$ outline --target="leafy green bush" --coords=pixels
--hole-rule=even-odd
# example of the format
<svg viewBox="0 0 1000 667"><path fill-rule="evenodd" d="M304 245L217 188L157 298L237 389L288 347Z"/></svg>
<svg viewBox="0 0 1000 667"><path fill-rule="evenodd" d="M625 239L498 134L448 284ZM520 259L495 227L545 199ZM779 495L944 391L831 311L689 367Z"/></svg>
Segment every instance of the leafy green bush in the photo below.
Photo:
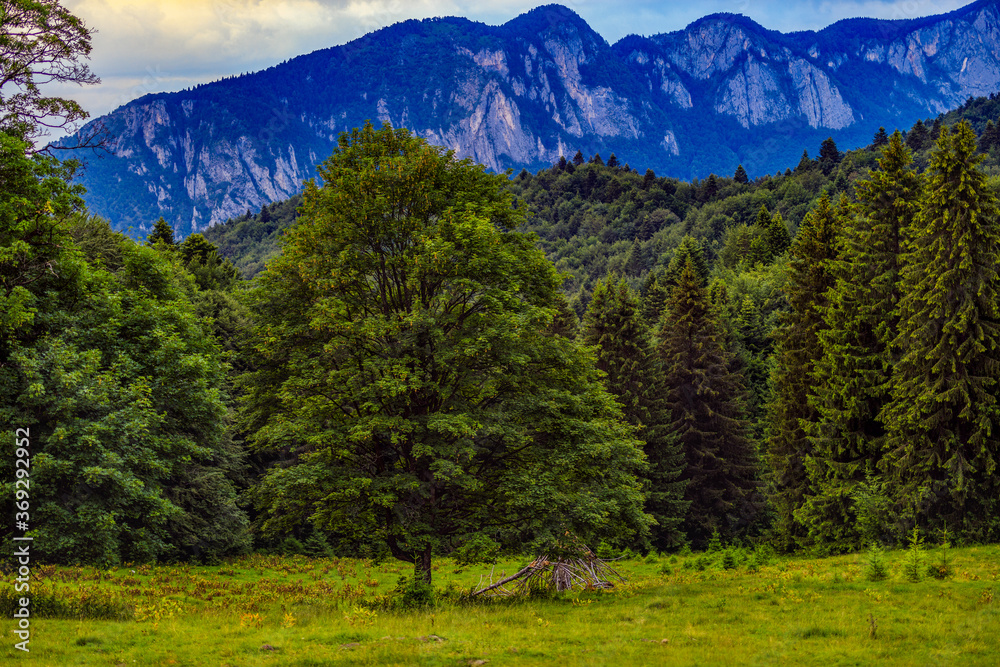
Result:
<svg viewBox="0 0 1000 667"><path fill-rule="evenodd" d="M403 610L420 609L434 606L434 591L432 585L420 579L412 580L405 576L400 578L390 595L390 601L389 608Z"/></svg>
<svg viewBox="0 0 1000 667"><path fill-rule="evenodd" d="M494 562L500 554L500 545L489 537L480 533L467 540L451 553L457 564L464 566Z"/></svg>

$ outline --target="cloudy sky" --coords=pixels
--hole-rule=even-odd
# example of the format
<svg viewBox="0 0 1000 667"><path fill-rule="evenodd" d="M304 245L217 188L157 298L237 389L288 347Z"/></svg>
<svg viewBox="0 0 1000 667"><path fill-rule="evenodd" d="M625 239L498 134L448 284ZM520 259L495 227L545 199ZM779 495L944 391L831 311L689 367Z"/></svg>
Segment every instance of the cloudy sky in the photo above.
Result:
<svg viewBox="0 0 1000 667"><path fill-rule="evenodd" d="M147 93L178 90L229 75L259 70L300 54L343 43L401 20L439 16L462 16L496 26L546 2L511 0L276 0L63 0L63 4L95 30L90 68L103 80L101 86L61 90L56 93L78 100L95 117ZM973 0L913 0L891 1L867 0L703 0L697 2L666 0L565 0L560 3L574 10L611 44L629 33L648 35L678 30L700 17L717 11L744 14L766 27L784 32L820 29L840 19L859 16L900 19L944 13L968 4Z"/></svg>

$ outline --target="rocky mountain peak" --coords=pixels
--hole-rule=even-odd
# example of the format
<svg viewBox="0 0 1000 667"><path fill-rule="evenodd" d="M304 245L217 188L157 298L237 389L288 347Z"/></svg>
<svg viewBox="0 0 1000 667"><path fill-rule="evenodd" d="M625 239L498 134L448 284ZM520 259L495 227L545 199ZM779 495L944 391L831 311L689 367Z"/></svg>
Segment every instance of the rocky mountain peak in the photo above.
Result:
<svg viewBox="0 0 1000 667"><path fill-rule="evenodd" d="M803 149L833 135L841 148L867 143L879 125L909 127L915 119L956 106L970 96L1000 91L1000 11L996 2L979 2L942 16L901 21L847 20L817 32L781 34L736 14L712 14L676 32L646 37L631 35L611 46L571 9L558 5L542 5L497 27L454 17L401 22L343 45L300 56L262 72L231 78L183 92L146 96L98 120L114 138L115 157L92 161L83 178L92 210L111 219L118 228L145 229L162 214L184 235L294 193L336 145L338 134L371 120L406 127L430 141L498 170L542 167L574 152L616 154L623 162L683 178L732 173L740 163L754 176L796 163Z"/></svg>

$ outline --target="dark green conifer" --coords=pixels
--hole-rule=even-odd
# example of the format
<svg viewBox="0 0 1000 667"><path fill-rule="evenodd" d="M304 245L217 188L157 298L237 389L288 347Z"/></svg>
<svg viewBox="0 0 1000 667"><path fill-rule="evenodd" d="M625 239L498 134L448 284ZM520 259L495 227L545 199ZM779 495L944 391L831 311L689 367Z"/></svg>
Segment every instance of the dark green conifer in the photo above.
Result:
<svg viewBox="0 0 1000 667"><path fill-rule="evenodd" d="M858 181L856 188L859 204L853 215L843 215L842 258L832 263L837 285L829 293L829 303L823 314L826 328L819 333L823 354L814 371L815 390L811 400L819 415L808 431L814 451L808 464L811 492L800 515L808 528L812 541L842 550L862 549L860 533L856 530L855 489L880 462L884 448L885 430L879 416L889 397L893 359L888 348L897 335L896 307L900 298L899 267L905 234L916 212L921 182L912 167L911 155L898 131L893 134L879 161L879 169L870 172L868 180Z"/></svg>
<svg viewBox="0 0 1000 667"><path fill-rule="evenodd" d="M713 174L711 174L705 183L703 193L703 200L707 202L713 200L718 194L719 189L717 177Z"/></svg>
<svg viewBox="0 0 1000 667"><path fill-rule="evenodd" d="M740 164L737 169L733 177L734 181L741 184L747 184L749 181L748 175L744 168L742 164Z"/></svg>
<svg viewBox="0 0 1000 667"><path fill-rule="evenodd" d="M832 137L825 139L821 144L818 163L825 174L830 174L840 161L842 157Z"/></svg>
<svg viewBox="0 0 1000 667"><path fill-rule="evenodd" d="M756 234L762 239L761 246L764 256L760 261L766 264L782 254L791 246L791 240L783 219L779 211L775 211L773 216L768 210L766 205L762 205L755 221Z"/></svg>
<svg viewBox="0 0 1000 667"><path fill-rule="evenodd" d="M658 359L649 341L649 330L640 314L640 300L624 280L611 276L598 281L583 321L581 336L585 344L597 346L597 367L605 373L605 386L621 402L626 420L639 429L637 435L645 444L644 449L650 465L646 478L647 494L646 511L656 518L658 525L653 528L652 542L655 547L662 550L679 545L684 539L679 527L686 514L689 502L684 500L684 483L680 478L684 465L684 455L676 436L667 428L662 382Z"/></svg>
<svg viewBox="0 0 1000 667"><path fill-rule="evenodd" d="M979 150L984 153L988 153L993 148L1000 145L1000 132L992 120L988 120L983 133L979 140Z"/></svg>
<svg viewBox="0 0 1000 667"><path fill-rule="evenodd" d="M773 258L776 258L785 253L791 246L791 238L780 212L776 210L770 217L767 224L764 235Z"/></svg>
<svg viewBox="0 0 1000 667"><path fill-rule="evenodd" d="M651 330L656 330L666 303L669 287L667 283L665 273L661 270L651 271L647 276L642 288L642 298L641 313L644 321Z"/></svg>
<svg viewBox="0 0 1000 667"><path fill-rule="evenodd" d="M157 242L161 241L170 246L175 246L174 231L171 225L161 216L156 222L153 229L147 237L147 245L154 246Z"/></svg>
<svg viewBox="0 0 1000 667"><path fill-rule="evenodd" d="M721 333L706 290L702 285L693 262L689 258L684 264L661 320L658 351L662 362L671 429L680 439L686 462L683 478L688 482L685 498L692 502L684 525L688 538L698 545L704 545L715 529L723 536L732 536L752 521L758 509L756 467L744 417L742 378L731 372L729 355L720 343Z"/></svg>
<svg viewBox="0 0 1000 667"><path fill-rule="evenodd" d="M944 128L931 157L919 211L914 219L901 272L902 288L899 329L895 345L902 353L894 372L891 401L883 413L889 431L888 452L882 469L890 474L893 493L904 518L930 528L946 526L975 541L1000 539L1000 477L997 473L998 443L997 377L1000 372L1000 337L998 303L1000 299L1000 224L996 199L978 166L980 159L973 130L964 120L951 132Z"/></svg>
<svg viewBox="0 0 1000 667"><path fill-rule="evenodd" d="M875 135L873 141L872 148L879 149L889 144L889 137L884 127L880 127L878 131Z"/></svg>
<svg viewBox="0 0 1000 667"><path fill-rule="evenodd" d="M810 489L804 463L812 448L802 424L816 421L817 413L807 400L812 388L812 375L816 362L823 356L818 333L826 326L821 315L827 304L827 292L834 283L831 262L837 258L837 231L841 223L827 195L823 195L816 209L806 215L792 244L786 290L789 308L774 336L777 342L772 380L771 431L766 447L772 505L774 509L776 535L782 548L793 549L806 535L806 529L795 516Z"/></svg>
<svg viewBox="0 0 1000 667"><path fill-rule="evenodd" d="M816 164L809 156L808 150L804 150L800 161L795 169L795 173L799 173L810 170ZM786 175L789 175L787 171L786 169Z"/></svg>
<svg viewBox="0 0 1000 667"><path fill-rule="evenodd" d="M691 236L685 236L676 250L666 271L665 279L670 286L676 285L686 262L691 260L700 286L706 287L708 283L709 269L708 263L705 257L703 248L700 242Z"/></svg>
<svg viewBox="0 0 1000 667"><path fill-rule="evenodd" d="M922 120L917 120L909 132L906 137L906 143L909 148L914 151L919 151L924 149L930 145L931 141L927 127Z"/></svg>
<svg viewBox="0 0 1000 667"><path fill-rule="evenodd" d="M645 260L642 245L637 237L633 242L626 260L626 270L630 276L637 276L644 272L645 268Z"/></svg>

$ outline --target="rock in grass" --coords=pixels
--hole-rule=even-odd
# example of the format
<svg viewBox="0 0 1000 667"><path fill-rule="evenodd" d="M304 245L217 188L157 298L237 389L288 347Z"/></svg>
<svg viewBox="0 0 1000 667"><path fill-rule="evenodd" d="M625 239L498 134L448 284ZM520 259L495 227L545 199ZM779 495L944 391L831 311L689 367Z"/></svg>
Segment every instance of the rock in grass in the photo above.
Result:
<svg viewBox="0 0 1000 667"><path fill-rule="evenodd" d="M352 643L347 643L340 646L340 649L344 650L345 649L352 649L361 646L361 644L357 642L350 642Z"/></svg>

